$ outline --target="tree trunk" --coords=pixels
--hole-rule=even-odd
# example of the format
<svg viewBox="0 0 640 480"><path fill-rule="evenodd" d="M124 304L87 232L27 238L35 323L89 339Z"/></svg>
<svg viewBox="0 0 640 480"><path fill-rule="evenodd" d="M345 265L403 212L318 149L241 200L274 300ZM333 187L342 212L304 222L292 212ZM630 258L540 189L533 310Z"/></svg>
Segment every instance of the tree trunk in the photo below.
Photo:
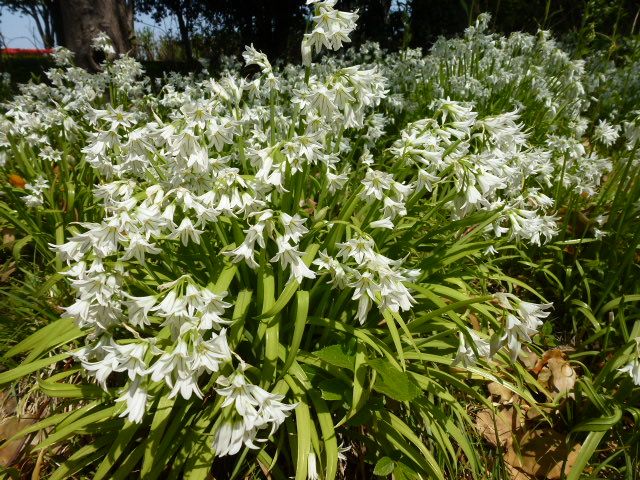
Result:
<svg viewBox="0 0 640 480"><path fill-rule="evenodd" d="M111 38L114 48L118 54L124 54L131 50L133 34L133 2L124 0L59 0L59 6L63 33L62 44L74 52L76 57L76 64L91 71L100 71L99 63L91 46L92 41L100 32L104 32Z"/></svg>
<svg viewBox="0 0 640 480"><path fill-rule="evenodd" d="M193 55L190 37L190 34L186 19L181 10L177 10L175 13L177 18L181 41L184 50L186 61L191 64L193 60Z"/></svg>

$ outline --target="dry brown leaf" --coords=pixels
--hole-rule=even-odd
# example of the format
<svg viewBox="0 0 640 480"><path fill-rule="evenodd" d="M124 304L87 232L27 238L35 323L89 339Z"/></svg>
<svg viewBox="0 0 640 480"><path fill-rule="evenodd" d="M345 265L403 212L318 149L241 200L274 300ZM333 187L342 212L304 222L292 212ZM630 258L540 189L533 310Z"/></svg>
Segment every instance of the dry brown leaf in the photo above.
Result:
<svg viewBox="0 0 640 480"><path fill-rule="evenodd" d="M0 424L0 441L3 441L11 437L23 429L37 421L34 419L20 419L17 417L13 416L3 420ZM0 466L8 467L11 466L18 456L27 438L26 436L4 444L0 449Z"/></svg>
<svg viewBox="0 0 640 480"><path fill-rule="evenodd" d="M551 358L559 358L565 360L566 356L562 350L556 349L552 349L544 353L542 357L537 363L533 370L537 375Z"/></svg>
<svg viewBox="0 0 640 480"><path fill-rule="evenodd" d="M580 444L573 444L570 449L566 444L565 436L551 429L544 430L540 429L526 433L517 444L509 444L505 456L505 460L512 468L512 480L522 480L530 478L552 480L561 479L564 466L564 476L569 473L574 464L581 446Z"/></svg>
<svg viewBox="0 0 640 480"><path fill-rule="evenodd" d="M572 390L575 384L577 377L576 373L569 363L569 362L560 358L555 357L546 362L551 373L553 385L559 393L566 393Z"/></svg>
<svg viewBox="0 0 640 480"><path fill-rule="evenodd" d="M475 331L479 331L481 330L481 326L479 321L477 317L474 313L469 313L468 316L469 322L471 323L472 327Z"/></svg>
<svg viewBox="0 0 640 480"><path fill-rule="evenodd" d="M0 421L6 418L14 415L16 410L17 404L17 400L14 395L11 394L10 391L5 390L0 392Z"/></svg>
<svg viewBox="0 0 640 480"><path fill-rule="evenodd" d="M545 366L539 372L537 376L537 378L540 384L544 386L545 388L549 389L552 376L551 372L549 368Z"/></svg>
<svg viewBox="0 0 640 480"><path fill-rule="evenodd" d="M495 382L490 382L487 386L488 390L491 395L499 397L498 402L501 403L506 403L510 402L513 398L515 394L510 390L499 383Z"/></svg>
<svg viewBox="0 0 640 480"><path fill-rule="evenodd" d="M534 352L526 348L523 348L522 352L519 357L527 369L531 370L535 368L539 361L538 355Z"/></svg>
<svg viewBox="0 0 640 480"><path fill-rule="evenodd" d="M495 446L499 445L503 446L512 444L513 432L520 428L520 420L518 414L514 408L511 407L498 411L494 418L494 413L491 409L486 409L479 412L476 417L476 427L488 442Z"/></svg>

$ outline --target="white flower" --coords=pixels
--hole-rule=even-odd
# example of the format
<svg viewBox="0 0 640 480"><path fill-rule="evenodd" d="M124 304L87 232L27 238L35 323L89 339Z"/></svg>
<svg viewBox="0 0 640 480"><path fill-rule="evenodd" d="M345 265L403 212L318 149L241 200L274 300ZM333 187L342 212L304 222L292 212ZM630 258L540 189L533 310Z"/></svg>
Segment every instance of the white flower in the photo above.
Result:
<svg viewBox="0 0 640 480"><path fill-rule="evenodd" d="M204 231L196 229L190 219L185 217L180 224L167 238L174 239L180 237L181 241L184 246L188 246L190 240L198 244L200 243L200 236Z"/></svg>
<svg viewBox="0 0 640 480"><path fill-rule="evenodd" d="M632 380L635 385L640 386L640 358L635 358L629 362L630 363L617 370L623 373L628 373Z"/></svg>
<svg viewBox="0 0 640 480"><path fill-rule="evenodd" d="M319 479L316 463L316 456L314 452L309 452L308 456L307 471L307 480L318 480Z"/></svg>
<svg viewBox="0 0 640 480"><path fill-rule="evenodd" d="M380 228L389 229L393 229L394 225L390 218L386 217L379 220L371 222L369 225L372 229Z"/></svg>
<svg viewBox="0 0 640 480"><path fill-rule="evenodd" d="M329 193L333 194L337 191L342 190L348 182L349 178L348 172L344 172L340 174L336 174L331 171L327 171L326 176L327 182L327 186Z"/></svg>
<svg viewBox="0 0 640 480"><path fill-rule="evenodd" d="M141 326L150 324L148 317L148 315L152 308L156 306L156 296L135 297L130 295L126 295L128 299L124 303L128 308L128 312L129 322L134 326Z"/></svg>
<svg viewBox="0 0 640 480"><path fill-rule="evenodd" d="M275 256L271 258L270 262L280 262L280 263L284 271L287 267L291 267L291 275L298 283L302 282L303 278L315 278L315 273L306 266L302 258L305 254L299 251L293 246L283 237L280 236L275 239L278 246L278 251Z"/></svg>
<svg viewBox="0 0 640 480"><path fill-rule="evenodd" d="M243 444L250 448L258 448L254 443L259 430L271 426L271 435L276 431L296 405L288 405L281 402L284 396L272 394L259 387L248 382L244 374L245 364L241 364L240 368L229 377L221 376L215 382L220 386L215 389L218 394L226 398L222 404L222 409L233 405L234 411L227 411L227 415L223 423L219 428L214 439L214 448L218 456L237 454Z"/></svg>
<svg viewBox="0 0 640 480"><path fill-rule="evenodd" d="M130 422L141 423L146 410L146 404L148 397L147 390L140 384L144 383L142 377L136 376L134 380L130 382L124 394L119 397L115 402L126 402L126 408L120 416L121 417L127 416Z"/></svg>
<svg viewBox="0 0 640 480"><path fill-rule="evenodd" d="M135 257L141 264L145 264L145 255L150 254L155 255L159 254L162 250L151 243L143 236L135 232L131 232L129 236L129 243L125 248L125 254L120 259L124 261Z"/></svg>
<svg viewBox="0 0 640 480"><path fill-rule="evenodd" d="M245 50L242 55L244 59L247 66L252 65L258 65L264 73L271 72L272 68L270 63L267 57L264 53L260 52L253 47L253 43L249 46L245 46Z"/></svg>
<svg viewBox="0 0 640 480"><path fill-rule="evenodd" d="M193 355L192 367L196 370L204 368L209 372L217 372L222 364L230 362L232 357L232 353L227 342L226 334L226 330L222 329L218 335L212 333L212 338L206 341L199 337L194 342L192 355Z"/></svg>
<svg viewBox="0 0 640 480"><path fill-rule="evenodd" d="M501 345L506 343L510 351L511 357L514 362L520 353L521 341L531 342L531 338L537 333L539 328L543 323L543 319L548 317L551 313L546 310L552 308L552 304L538 304L522 301L512 294L500 292L493 294L500 306L508 310L506 317L504 334L499 340Z"/></svg>
<svg viewBox="0 0 640 480"><path fill-rule="evenodd" d="M609 124L606 120L602 119L598 123L594 130L594 139L604 145L608 147L614 144L619 137L619 133L621 128L619 125L613 125Z"/></svg>
<svg viewBox="0 0 640 480"><path fill-rule="evenodd" d="M192 356L188 349L186 342L181 339L174 347L172 353L164 352L160 357L146 372L151 374L151 379L156 382L162 380L172 388L168 398L173 398L179 393L186 400L190 400L192 393L201 399L203 395L197 383L198 376L198 372L193 370L192 363Z"/></svg>
<svg viewBox="0 0 640 480"><path fill-rule="evenodd" d="M25 203L27 207L37 207L43 205L43 191L49 187L48 181L42 177L38 177L33 183L29 183L25 185L25 189L31 193L22 197L22 199Z"/></svg>
<svg viewBox="0 0 640 480"><path fill-rule="evenodd" d="M469 330L468 333L473 342L473 346L467 346L467 337L461 332L459 332L459 345L457 353L452 365L462 364L465 367L474 365L477 361L478 356L487 359L490 357L490 346L489 342L481 338L476 332Z"/></svg>
<svg viewBox="0 0 640 480"><path fill-rule="evenodd" d="M103 51L106 54L116 54L111 38L104 32L101 32L93 38L91 45L94 49Z"/></svg>
<svg viewBox="0 0 640 480"><path fill-rule="evenodd" d="M305 220L297 214L291 216L284 212L280 212L280 220L284 228L284 241L291 241L295 244L298 244L303 235L307 233L308 229L304 226Z"/></svg>

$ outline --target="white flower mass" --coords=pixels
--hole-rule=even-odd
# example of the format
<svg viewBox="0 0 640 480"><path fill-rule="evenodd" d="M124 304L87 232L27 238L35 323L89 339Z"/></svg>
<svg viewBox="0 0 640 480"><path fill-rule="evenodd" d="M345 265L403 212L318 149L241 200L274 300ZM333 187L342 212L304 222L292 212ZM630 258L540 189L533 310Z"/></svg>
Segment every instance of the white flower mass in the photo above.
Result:
<svg viewBox="0 0 640 480"><path fill-rule="evenodd" d="M546 61L518 67L533 99L554 109L557 93L548 71L558 71L568 98L581 91L582 62L568 60L550 39L516 34L504 40L485 33L486 17L467 30L464 39L437 42L429 56L412 50L387 56L369 45L342 57L322 57L322 50L337 50L349 41L359 15L334 9L336 0L309 0L313 25L301 42L303 66L276 68L253 45L245 47L244 62L260 69L252 79L228 69L218 79L174 77L156 93L136 61L125 56L106 64L105 71L94 76L69 65L68 53L60 49L55 55L60 66L47 73L52 86L29 84L0 119L0 159L4 159L7 135L18 136L52 162L64 154L53 150L42 130L57 124L63 137L83 140L82 159L99 175L93 193L102 210L80 224L64 243L50 245L63 263L76 299L62 313L88 332L86 345L73 354L86 373L107 391L119 377L117 402L124 403L123 416L140 423L156 394L196 401L210 394L222 397L223 420L216 427L213 445L216 455L235 455L244 446L254 449L276 431L297 406L287 396L265 390L232 342L235 298L213 280L195 271L180 271L167 262L168 256L199 257L212 275L223 264L237 267L237 275L259 275L270 268L286 282L312 289L319 281L352 300L358 325L375 324L384 313L405 314L416 304L412 286L422 273L405 251L392 258L380 252L383 241L410 223L412 209L427 197L442 204L450 223L486 212L482 233L486 240L501 238L540 246L559 232L552 186L557 181L578 195L593 195L612 163L581 143L581 99L567 103L571 107L557 113L569 128L543 136L524 124L525 111L517 105L505 105L502 114L479 114L491 93L507 87L518 51L532 52ZM513 361L549 316L552 305L524 302L509 292L494 295L505 315L492 343L474 331L460 332L456 363L466 367L493 357L496 348L506 347ZM452 76L448 84L434 84L443 57L453 65L480 50L486 53L478 79ZM27 184L22 200L27 208L40 208L53 183L42 176ZM434 83L429 111L417 111L409 94L419 82ZM595 128L595 139L606 147L619 140L621 127L602 120ZM94 108L94 100L109 86L126 95L118 105ZM343 232L353 212L367 211L365 220ZM93 42L96 47L115 54L107 36L102 35ZM640 383L637 360L622 368ZM633 124L625 124L625 136L639 138ZM317 185L320 198L309 198L307 185ZM411 121L396 126L398 111ZM310 457L310 478L315 478L315 457ZM387 131L394 132L393 141L383 141ZM486 252L500 253L490 245Z"/></svg>

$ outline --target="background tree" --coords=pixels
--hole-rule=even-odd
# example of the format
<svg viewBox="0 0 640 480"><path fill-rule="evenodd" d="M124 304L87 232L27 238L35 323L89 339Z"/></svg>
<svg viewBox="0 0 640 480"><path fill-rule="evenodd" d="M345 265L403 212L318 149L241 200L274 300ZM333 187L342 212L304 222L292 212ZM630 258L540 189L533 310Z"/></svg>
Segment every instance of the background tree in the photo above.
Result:
<svg viewBox="0 0 640 480"><path fill-rule="evenodd" d="M131 50L134 31L134 9L133 1L121 0L59 0L62 29L62 44L76 54L76 64L93 71L99 69L98 60L93 57L95 53L91 47L92 39L102 32L106 33L111 39L116 53L126 53Z"/></svg>
<svg viewBox="0 0 640 480"><path fill-rule="evenodd" d="M200 0L135 0L136 10L142 13L150 14L155 21L159 22L169 17L173 17L177 20L181 44L187 61L192 63L193 57L192 38L196 24L204 8L208 7Z"/></svg>
<svg viewBox="0 0 640 480"><path fill-rule="evenodd" d="M257 48L267 54L271 59L286 58L290 59L299 56L299 40L304 31L309 11L304 0L280 0L275 4L261 0L202 0L203 28L205 35L211 38L214 45L218 49L216 53L237 53L243 50L245 45L253 44Z"/></svg>
<svg viewBox="0 0 640 480"><path fill-rule="evenodd" d="M51 48L61 43L61 31L59 9L57 4L60 0L0 0L0 7L4 7L15 13L28 16L33 19L44 48Z"/></svg>

